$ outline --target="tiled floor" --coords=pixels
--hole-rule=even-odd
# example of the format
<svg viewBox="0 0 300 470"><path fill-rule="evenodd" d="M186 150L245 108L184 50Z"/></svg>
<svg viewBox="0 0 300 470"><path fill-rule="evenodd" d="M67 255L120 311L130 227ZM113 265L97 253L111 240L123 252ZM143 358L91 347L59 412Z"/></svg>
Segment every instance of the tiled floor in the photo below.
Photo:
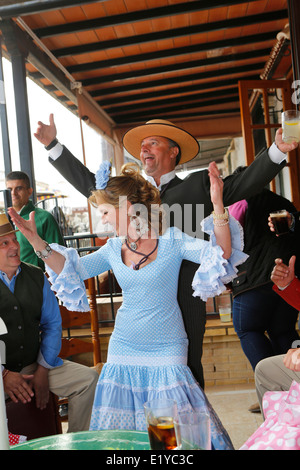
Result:
<svg viewBox="0 0 300 470"><path fill-rule="evenodd" d="M238 450L242 445L254 432L262 423L263 419L261 413L252 413L247 410L252 405L257 402L257 398L254 385L250 384L243 385L221 386L208 387L204 390L211 404L215 410L224 426L229 434L235 449Z"/></svg>

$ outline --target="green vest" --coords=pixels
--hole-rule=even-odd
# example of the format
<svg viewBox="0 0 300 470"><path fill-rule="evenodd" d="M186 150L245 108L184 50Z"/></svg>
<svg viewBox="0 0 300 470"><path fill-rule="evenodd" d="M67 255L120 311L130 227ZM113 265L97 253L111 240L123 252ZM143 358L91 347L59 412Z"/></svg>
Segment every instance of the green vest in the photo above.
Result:
<svg viewBox="0 0 300 470"><path fill-rule="evenodd" d="M4 365L7 369L16 372L20 372L23 367L36 362L40 347L40 321L43 298L44 275L41 269L25 263L21 263L21 270L16 279L14 295L4 283L0 279L0 296L1 300L0 311L0 316L3 320L8 330L8 334L2 335L1 339L5 344L5 356L6 361Z"/></svg>

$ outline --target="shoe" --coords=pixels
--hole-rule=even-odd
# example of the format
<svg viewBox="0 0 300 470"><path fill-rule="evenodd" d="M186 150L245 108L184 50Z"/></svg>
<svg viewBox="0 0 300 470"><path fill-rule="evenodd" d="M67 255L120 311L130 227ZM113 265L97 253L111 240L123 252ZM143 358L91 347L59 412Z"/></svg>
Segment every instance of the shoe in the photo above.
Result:
<svg viewBox="0 0 300 470"><path fill-rule="evenodd" d="M261 413L261 409L260 408L259 403L254 403L256 404L251 405L248 410L249 411L253 413Z"/></svg>

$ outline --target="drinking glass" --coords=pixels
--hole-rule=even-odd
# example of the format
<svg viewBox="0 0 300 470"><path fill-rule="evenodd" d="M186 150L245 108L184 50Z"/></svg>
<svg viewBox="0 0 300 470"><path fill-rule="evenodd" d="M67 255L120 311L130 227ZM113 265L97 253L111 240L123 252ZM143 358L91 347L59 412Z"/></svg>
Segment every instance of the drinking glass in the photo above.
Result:
<svg viewBox="0 0 300 470"><path fill-rule="evenodd" d="M298 142L300 141L300 112L296 110L287 110L282 113L282 117L283 141L287 143Z"/></svg>
<svg viewBox="0 0 300 470"><path fill-rule="evenodd" d="M223 322L230 322L231 320L231 307L220 307L219 310L220 320Z"/></svg>
<svg viewBox="0 0 300 470"><path fill-rule="evenodd" d="M180 415L177 419L174 420L176 437L178 446L177 447L178 450L211 450L211 442L210 419L209 415L205 412L195 411L191 411Z"/></svg>
<svg viewBox="0 0 300 470"><path fill-rule="evenodd" d="M174 421L178 415L176 402L174 400L166 399L160 399L149 401L144 404L144 408L148 432L151 450L172 450L176 448L177 444L174 427Z"/></svg>
<svg viewBox="0 0 300 470"><path fill-rule="evenodd" d="M286 210L281 210L277 211L273 211L270 215L275 231L276 235L281 235L285 234L289 232L288 213Z"/></svg>

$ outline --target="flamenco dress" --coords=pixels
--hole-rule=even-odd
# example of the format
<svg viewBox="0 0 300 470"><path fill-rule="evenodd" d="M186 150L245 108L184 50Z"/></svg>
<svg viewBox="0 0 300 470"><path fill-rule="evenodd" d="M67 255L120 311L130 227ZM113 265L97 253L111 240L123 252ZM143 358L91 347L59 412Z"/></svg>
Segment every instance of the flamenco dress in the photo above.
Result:
<svg viewBox="0 0 300 470"><path fill-rule="evenodd" d="M90 426L91 430L123 429L132 430L146 430L146 426L143 405L146 401L164 397L174 399L177 403L179 414L191 409L205 411L210 415L212 448L224 450L233 448L229 437L201 388L195 380L187 364L188 341L177 299L177 288L180 266L183 258L200 264L193 281L194 296L199 296L205 301L210 297L218 295L226 289L224 284L230 282L236 275L236 266L242 263L248 257L243 252L243 237L241 227L234 219L229 220L232 240L232 254L228 261L222 257L222 250L216 243L213 230L212 216L202 222L204 231L210 234L210 241L190 237L174 227L168 228L164 234L159 237L156 259L138 270L133 269L124 264L121 257L122 239L117 237L109 239L106 244L97 251L80 258L75 249L52 244L52 248L65 256L66 260L63 271L58 275L48 268L52 288L63 303L70 310L89 311L84 280L106 271L112 269L122 290L123 302L117 313L114 329L109 344L107 361L104 365L96 388Z"/></svg>

